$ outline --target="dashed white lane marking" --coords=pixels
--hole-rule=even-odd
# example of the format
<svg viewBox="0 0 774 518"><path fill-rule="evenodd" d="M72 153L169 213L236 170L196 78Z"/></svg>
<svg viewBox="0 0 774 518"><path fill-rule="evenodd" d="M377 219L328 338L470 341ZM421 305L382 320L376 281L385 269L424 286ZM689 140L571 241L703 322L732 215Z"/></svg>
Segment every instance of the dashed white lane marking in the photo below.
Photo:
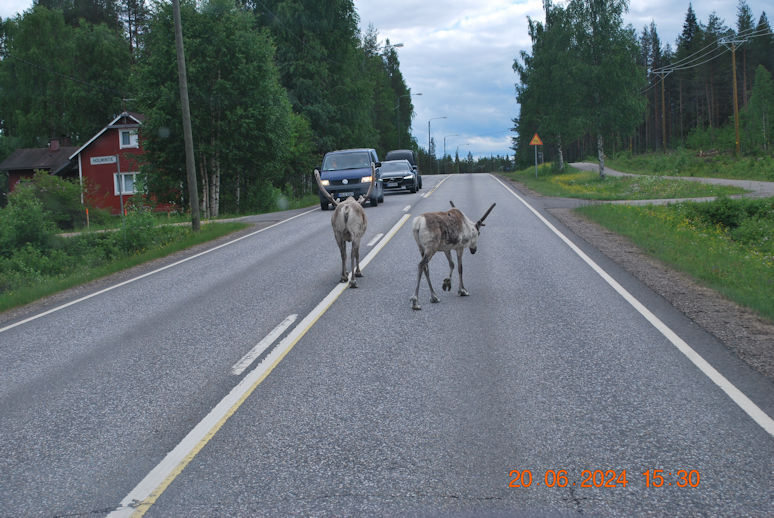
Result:
<svg viewBox="0 0 774 518"><path fill-rule="evenodd" d="M381 233L378 233L368 242L367 246L370 247L374 246L383 236L385 234Z"/></svg>
<svg viewBox="0 0 774 518"><path fill-rule="evenodd" d="M241 375L247 367L249 367L277 338L282 335L285 331L297 318L298 314L293 314L289 316L278 325L232 367L231 371L233 375Z"/></svg>
<svg viewBox="0 0 774 518"><path fill-rule="evenodd" d="M254 369L246 374L242 379L185 437L173 450L169 452L121 502L118 508L108 514L108 518L132 517L140 517L144 515L168 487L226 422L317 321L330 307L347 287L347 283L338 283L324 299L305 317L290 332ZM398 231L411 215L405 213L380 242L361 262L361 269L366 267Z"/></svg>
<svg viewBox="0 0 774 518"><path fill-rule="evenodd" d="M499 179L491 176L504 187L524 205L569 247L662 334L704 374L730 397L732 401L746 413L760 426L771 435L774 436L774 420L705 360L681 338L638 300L589 257L568 238L547 220L534 208Z"/></svg>
<svg viewBox="0 0 774 518"><path fill-rule="evenodd" d="M409 205L405 206L402 210L403 213L407 212L411 209L411 205Z"/></svg>

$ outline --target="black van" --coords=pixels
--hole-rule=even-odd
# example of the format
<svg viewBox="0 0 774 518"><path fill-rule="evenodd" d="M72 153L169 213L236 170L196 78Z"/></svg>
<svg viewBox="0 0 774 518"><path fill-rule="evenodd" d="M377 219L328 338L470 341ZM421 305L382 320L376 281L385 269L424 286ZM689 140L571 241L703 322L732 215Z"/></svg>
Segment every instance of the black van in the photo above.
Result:
<svg viewBox="0 0 774 518"><path fill-rule="evenodd" d="M416 155L414 151L409 149L402 149L398 150L393 150L388 152L385 157L384 161L399 160L403 159L408 160L417 174L418 188L422 189L422 179L421 175L418 170Z"/></svg>

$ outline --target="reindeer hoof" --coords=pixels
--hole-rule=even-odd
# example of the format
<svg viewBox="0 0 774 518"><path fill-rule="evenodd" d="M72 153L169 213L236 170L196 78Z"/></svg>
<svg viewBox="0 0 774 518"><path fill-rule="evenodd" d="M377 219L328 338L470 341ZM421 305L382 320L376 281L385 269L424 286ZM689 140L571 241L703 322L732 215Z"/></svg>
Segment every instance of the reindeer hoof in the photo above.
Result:
<svg viewBox="0 0 774 518"><path fill-rule="evenodd" d="M443 284L442 287L443 291L450 291L451 289L451 280L450 278L446 278L443 280Z"/></svg>
<svg viewBox="0 0 774 518"><path fill-rule="evenodd" d="M363 277L363 276L362 272L358 270L358 271L355 272L355 277Z"/></svg>
<svg viewBox="0 0 774 518"><path fill-rule="evenodd" d="M358 288L358 286L354 279L349 283L349 288Z"/></svg>
<svg viewBox="0 0 774 518"><path fill-rule="evenodd" d="M440 302L437 296L436 295L432 295L430 300L432 304L433 303L437 303Z"/></svg>
<svg viewBox="0 0 774 518"><path fill-rule="evenodd" d="M421 306L418 303L417 298L412 296L410 299L410 300L412 304L412 309L415 310L421 310Z"/></svg>
<svg viewBox="0 0 774 518"><path fill-rule="evenodd" d="M460 296L468 296L469 294L467 290L463 289L459 289L458 294Z"/></svg>

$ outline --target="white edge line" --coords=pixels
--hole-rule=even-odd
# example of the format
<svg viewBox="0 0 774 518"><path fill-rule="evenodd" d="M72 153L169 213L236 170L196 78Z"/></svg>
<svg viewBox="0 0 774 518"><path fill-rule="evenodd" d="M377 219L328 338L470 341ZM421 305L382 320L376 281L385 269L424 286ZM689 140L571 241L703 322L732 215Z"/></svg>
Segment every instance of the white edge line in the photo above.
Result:
<svg viewBox="0 0 774 518"><path fill-rule="evenodd" d="M499 179L494 176L490 175L504 187L523 204L542 222L563 241L585 262L662 334L704 374L731 398L733 402L752 418L755 422L771 435L774 436L774 420L759 407L710 364L671 329L589 257L568 238L547 220L534 208Z"/></svg>
<svg viewBox="0 0 774 518"><path fill-rule="evenodd" d="M106 516L116 518L144 514L172 481L178 475L245 400L336 300L347 287L347 283L339 283L307 316L303 318L280 343L251 371L187 434L184 439L155 466L120 503L119 507ZM406 213L391 229L377 247L371 250L361 263L361 269L365 267L397 232L410 215Z"/></svg>
<svg viewBox="0 0 774 518"><path fill-rule="evenodd" d="M383 236L385 234L381 233L377 233L372 240L368 242L367 246L370 247L371 247L377 243Z"/></svg>
<svg viewBox="0 0 774 518"><path fill-rule="evenodd" d="M240 375L280 336L284 333L287 328L297 319L298 314L291 314L279 324L259 342L232 367L231 372L234 375Z"/></svg>
<svg viewBox="0 0 774 518"><path fill-rule="evenodd" d="M252 236L275 227L299 217L320 209L315 208L296 215L271 225L217 246L152 271L111 286L43 312L4 327L0 328L0 333L22 325L84 301L131 283L194 259Z"/></svg>

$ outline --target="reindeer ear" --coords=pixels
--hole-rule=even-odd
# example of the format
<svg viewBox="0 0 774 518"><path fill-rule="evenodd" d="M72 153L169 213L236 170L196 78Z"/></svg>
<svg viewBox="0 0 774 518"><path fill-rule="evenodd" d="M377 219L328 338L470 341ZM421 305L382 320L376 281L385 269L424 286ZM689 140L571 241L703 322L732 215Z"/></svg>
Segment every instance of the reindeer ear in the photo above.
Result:
<svg viewBox="0 0 774 518"><path fill-rule="evenodd" d="M456 208L453 202L453 201L450 200L450 203L453 208Z"/></svg>

